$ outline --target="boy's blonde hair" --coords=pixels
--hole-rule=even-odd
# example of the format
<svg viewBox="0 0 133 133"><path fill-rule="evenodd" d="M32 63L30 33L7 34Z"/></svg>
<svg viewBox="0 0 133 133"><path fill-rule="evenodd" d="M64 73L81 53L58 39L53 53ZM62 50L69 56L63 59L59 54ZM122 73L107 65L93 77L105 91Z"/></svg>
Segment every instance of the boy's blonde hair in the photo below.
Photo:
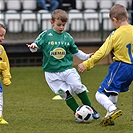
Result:
<svg viewBox="0 0 133 133"><path fill-rule="evenodd" d="M60 20L63 22L67 22L68 21L68 17L66 12L65 11L60 9L57 9L53 11L52 14L52 21L55 21L55 19Z"/></svg>
<svg viewBox="0 0 133 133"><path fill-rule="evenodd" d="M117 4L116 4L111 8L110 13L111 14L109 14L111 19L115 18L119 21L126 21L128 18L128 14L126 9L123 5Z"/></svg>

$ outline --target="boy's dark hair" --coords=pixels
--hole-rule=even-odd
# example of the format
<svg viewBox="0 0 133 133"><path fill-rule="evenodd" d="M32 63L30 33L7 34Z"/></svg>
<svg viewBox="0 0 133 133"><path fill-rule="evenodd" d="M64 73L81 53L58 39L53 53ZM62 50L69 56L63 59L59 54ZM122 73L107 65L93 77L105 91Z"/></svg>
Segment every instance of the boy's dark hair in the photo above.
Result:
<svg viewBox="0 0 133 133"><path fill-rule="evenodd" d="M68 17L66 12L64 10L60 9L57 9L53 11L52 14L52 21L55 21L55 19L61 20L63 22L67 22L68 21Z"/></svg>

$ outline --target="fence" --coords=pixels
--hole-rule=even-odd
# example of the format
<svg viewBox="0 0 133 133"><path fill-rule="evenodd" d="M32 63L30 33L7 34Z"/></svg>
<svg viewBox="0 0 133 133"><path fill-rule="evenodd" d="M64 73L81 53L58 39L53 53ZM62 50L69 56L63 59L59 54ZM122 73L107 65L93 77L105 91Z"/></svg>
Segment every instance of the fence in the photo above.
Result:
<svg viewBox="0 0 133 133"><path fill-rule="evenodd" d="M41 10L37 12L30 11L28 10L24 10L23 12L19 12L15 11L11 10L13 11L1 12L0 13L0 22L4 24L7 28L7 32L5 41L6 45L5 45L9 58L12 67L13 66L32 66L41 65L41 54L34 54L30 53L25 45L26 43L30 43L36 38L38 34L47 29L52 28L50 23L51 15L50 13L44 10ZM114 28L109 18L109 10L106 9L98 11L92 10L84 10L86 11L72 10L68 11L68 22L65 29L68 32L73 36L76 43L82 43L82 46L87 43L88 46L93 43L97 44L101 44ZM130 24L132 19L131 17L131 13L133 13L133 11L129 10L129 22ZM13 45L11 46L7 44L9 44Z"/></svg>
<svg viewBox="0 0 133 133"><path fill-rule="evenodd" d="M109 9L104 9L99 11L91 10L87 9L89 10L82 11L76 10L72 10L68 11L68 22L65 30L71 34L75 39L76 42L82 41L91 42L96 41L103 42L105 39L114 28L109 17ZM34 40L37 35L43 31L52 27L50 23L51 15L48 11L42 10L41 10L37 12L33 12L29 10L25 10L21 12L13 11L15 10L9 10L11 11L4 12L0 12L0 22L4 24L7 28L7 36L6 40L9 41L7 40L13 41L13 40L17 41L30 40ZM130 14L129 16L129 23L131 23L131 19ZM130 12L128 13L131 14L132 11L128 11Z"/></svg>

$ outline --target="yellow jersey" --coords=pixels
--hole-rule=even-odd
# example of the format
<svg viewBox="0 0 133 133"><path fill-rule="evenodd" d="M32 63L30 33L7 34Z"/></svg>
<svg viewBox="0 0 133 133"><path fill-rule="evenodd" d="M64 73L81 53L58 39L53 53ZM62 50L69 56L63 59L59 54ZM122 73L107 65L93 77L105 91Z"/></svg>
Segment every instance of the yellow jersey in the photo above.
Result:
<svg viewBox="0 0 133 133"><path fill-rule="evenodd" d="M120 26L120 27L111 33L103 44L94 54L95 55L93 55L87 60L83 62L83 64L86 70L87 70L91 69L94 65L104 58L112 51L114 56L113 59L113 61L119 61L124 62L129 64L133 64L133 26L129 24L129 25Z"/></svg>
<svg viewBox="0 0 133 133"><path fill-rule="evenodd" d="M7 85L11 84L10 78L11 80L10 68L9 61L5 50L3 46L1 44L0 46L0 75L2 80L5 85Z"/></svg>

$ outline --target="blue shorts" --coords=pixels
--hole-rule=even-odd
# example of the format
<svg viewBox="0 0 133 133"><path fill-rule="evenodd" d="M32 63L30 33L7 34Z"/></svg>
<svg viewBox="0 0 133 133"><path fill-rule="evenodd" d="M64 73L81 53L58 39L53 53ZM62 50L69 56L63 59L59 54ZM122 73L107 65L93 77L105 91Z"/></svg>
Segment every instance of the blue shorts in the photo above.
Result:
<svg viewBox="0 0 133 133"><path fill-rule="evenodd" d="M0 84L0 92L3 92L2 85L1 81Z"/></svg>
<svg viewBox="0 0 133 133"><path fill-rule="evenodd" d="M113 93L111 92L118 94L121 92L125 92L129 90L129 86L133 80L133 65L121 62L115 61L117 62L112 63L109 68L108 73L108 74L105 78L103 82L101 84L98 90L100 92Z"/></svg>

